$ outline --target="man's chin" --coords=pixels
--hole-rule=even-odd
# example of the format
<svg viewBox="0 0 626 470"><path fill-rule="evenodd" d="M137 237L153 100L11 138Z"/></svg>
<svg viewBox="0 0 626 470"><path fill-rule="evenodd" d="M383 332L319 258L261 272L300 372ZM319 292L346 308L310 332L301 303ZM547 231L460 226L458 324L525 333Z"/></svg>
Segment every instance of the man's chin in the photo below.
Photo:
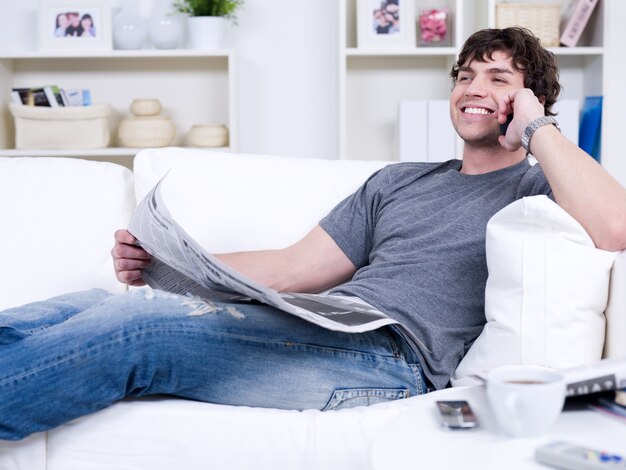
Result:
<svg viewBox="0 0 626 470"><path fill-rule="evenodd" d="M474 147L483 147L487 148L496 147L496 148L501 147L498 139L500 134L490 134L488 135L484 135L478 136L474 135L472 136L468 136L460 135L461 139L463 140L466 145Z"/></svg>

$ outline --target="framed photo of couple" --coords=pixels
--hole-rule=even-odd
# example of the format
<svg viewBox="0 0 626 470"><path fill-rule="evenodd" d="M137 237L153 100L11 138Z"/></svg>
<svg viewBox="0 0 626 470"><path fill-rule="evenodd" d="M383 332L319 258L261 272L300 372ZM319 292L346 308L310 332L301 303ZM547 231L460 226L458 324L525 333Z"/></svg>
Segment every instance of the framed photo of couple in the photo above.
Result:
<svg viewBox="0 0 626 470"><path fill-rule="evenodd" d="M416 47L416 17L414 0L357 0L357 44L359 48L395 48L399 47L410 48Z"/></svg>
<svg viewBox="0 0 626 470"><path fill-rule="evenodd" d="M109 0L40 0L39 11L39 49L44 50L74 50L78 51L101 50L112 50L111 15Z"/></svg>

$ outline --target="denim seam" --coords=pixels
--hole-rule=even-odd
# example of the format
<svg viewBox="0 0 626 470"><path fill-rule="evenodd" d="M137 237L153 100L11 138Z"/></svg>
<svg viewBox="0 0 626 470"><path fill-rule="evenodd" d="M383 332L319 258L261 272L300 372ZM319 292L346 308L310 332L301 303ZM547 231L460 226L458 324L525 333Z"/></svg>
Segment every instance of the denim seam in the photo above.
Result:
<svg viewBox="0 0 626 470"><path fill-rule="evenodd" d="M346 404L352 401L357 400L367 399L369 406L372 399L381 398L389 401L393 401L406 398L410 396L410 391L405 387L390 388L380 387L366 387L362 388L357 387L353 388L345 388L335 390L326 404L320 411L330 411L340 409Z"/></svg>
<svg viewBox="0 0 626 470"><path fill-rule="evenodd" d="M52 370L59 365L69 362L78 357L88 355L96 351L100 351L111 347L117 344L121 341L125 341L131 338L135 338L147 334L153 334L161 331L164 332L189 333L204 336L193 329L187 328L180 328L175 330L171 328L162 328L144 328L127 332L123 334L116 333L105 340L76 351L72 351L62 356L57 357L41 364L35 369L31 369L26 372L22 372L9 377L0 379L0 387L26 379L43 371L48 370Z"/></svg>
<svg viewBox="0 0 626 470"><path fill-rule="evenodd" d="M398 343L393 336L391 332L388 329L384 328L381 331L386 338L389 344L389 346L395 358L404 358Z"/></svg>
<svg viewBox="0 0 626 470"><path fill-rule="evenodd" d="M287 349L299 348L319 351L328 354L341 354L374 362L397 362L396 358L382 354L368 353L347 349L343 349L304 343L296 343L288 341L274 340L260 340L253 337L226 333L208 334L204 331L199 333L195 328L179 327L175 328L151 327L144 327L123 333L117 333L103 341L98 342L77 351L71 351L66 354L42 363L35 369L31 369L0 380L0 387L26 379L45 370L51 370L78 357L83 356L112 347L122 341L160 332L189 334L202 336L208 339L219 340L227 336L231 339L252 343L262 343L269 347Z"/></svg>
<svg viewBox="0 0 626 470"><path fill-rule="evenodd" d="M412 371L415 378L416 383L416 387L420 395L428 393L428 388L424 380L421 369L420 365L416 364L408 364L408 365Z"/></svg>

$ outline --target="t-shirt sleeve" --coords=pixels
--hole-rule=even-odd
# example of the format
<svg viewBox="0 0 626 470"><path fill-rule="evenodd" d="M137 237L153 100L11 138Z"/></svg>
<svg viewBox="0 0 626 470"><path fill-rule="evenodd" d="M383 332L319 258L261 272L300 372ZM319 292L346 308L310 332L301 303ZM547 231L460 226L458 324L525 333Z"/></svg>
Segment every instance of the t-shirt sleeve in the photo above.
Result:
<svg viewBox="0 0 626 470"><path fill-rule="evenodd" d="M329 234L355 266L357 269L369 263L369 255L372 250L376 220L376 215L378 211L381 199L381 189L388 186L389 177L387 169L383 168L372 174L359 189L339 203L331 212L320 221L320 226Z"/></svg>
<svg viewBox="0 0 626 470"><path fill-rule="evenodd" d="M520 183L518 190L517 199L528 196L543 195L547 195L550 199L554 200L554 196L551 187L539 164L535 164L525 175Z"/></svg>

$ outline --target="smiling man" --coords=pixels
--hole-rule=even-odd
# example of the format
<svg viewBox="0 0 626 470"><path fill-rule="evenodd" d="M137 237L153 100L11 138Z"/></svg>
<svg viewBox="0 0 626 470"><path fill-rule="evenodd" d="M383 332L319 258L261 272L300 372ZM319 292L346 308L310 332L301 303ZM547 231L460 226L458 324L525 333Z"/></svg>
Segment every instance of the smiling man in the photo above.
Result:
<svg viewBox="0 0 626 470"><path fill-rule="evenodd" d="M561 135L550 110L560 91L555 58L526 29L510 28L478 31L468 39L452 72L451 120L465 143L463 159L439 163L403 163L387 166L370 177L357 191L340 203L300 241L285 249L216 255L226 263L256 281L283 291L317 292L330 288L333 295L355 297L396 319L413 333L415 342L393 325L358 334L332 332L267 306L241 303L235 319L230 304L216 302L211 314L192 316L190 298L161 292L132 291L118 296L101 291L77 293L0 313L0 438L17 439L111 405L124 397L166 394L214 403L294 409L336 409L411 396L446 387L456 367L485 325L484 294L486 280L485 233L488 220L501 209L521 197L548 194L585 227L598 247L608 250L626 249L626 190L580 149ZM112 252L117 279L130 285L142 285L142 269L150 263L150 257L126 230L118 230ZM499 125L514 115L505 136L500 135ZM526 155L531 152L540 163L532 166Z"/></svg>

